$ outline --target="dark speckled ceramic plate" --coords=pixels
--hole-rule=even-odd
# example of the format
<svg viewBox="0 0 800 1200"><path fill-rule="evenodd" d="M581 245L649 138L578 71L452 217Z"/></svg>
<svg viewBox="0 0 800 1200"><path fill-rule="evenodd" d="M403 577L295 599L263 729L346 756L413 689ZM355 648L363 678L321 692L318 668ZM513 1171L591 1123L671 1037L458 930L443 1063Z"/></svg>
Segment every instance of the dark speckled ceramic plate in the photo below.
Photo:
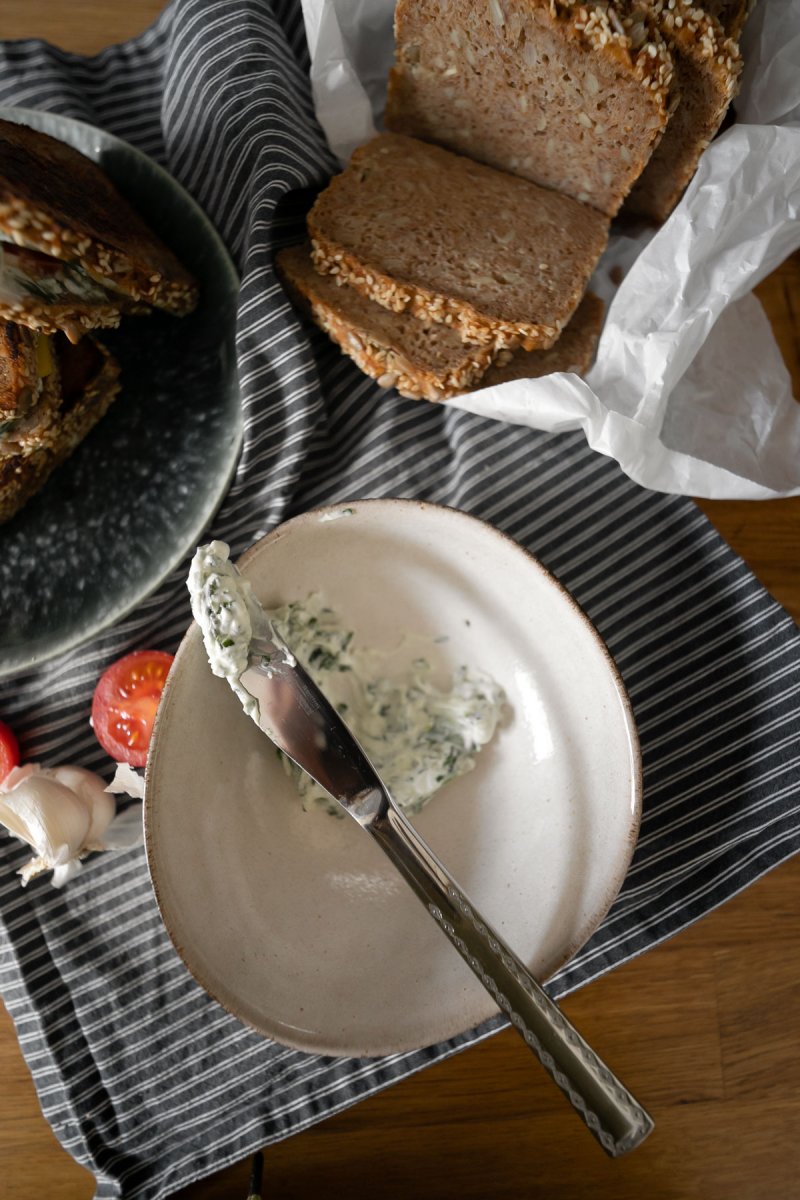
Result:
<svg viewBox="0 0 800 1200"><path fill-rule="evenodd" d="M49 113L0 108L0 118L24 122L71 144L102 165L117 186L201 282L201 303L192 315L178 320L163 314L123 318L120 329L99 334L121 363L122 391L105 417L35 498L12 521L0 527L0 677L31 666L74 647L121 618L153 591L193 548L228 489L241 446L242 424L236 377L234 343L238 278L219 235L194 201L163 169L130 145L94 127Z"/></svg>

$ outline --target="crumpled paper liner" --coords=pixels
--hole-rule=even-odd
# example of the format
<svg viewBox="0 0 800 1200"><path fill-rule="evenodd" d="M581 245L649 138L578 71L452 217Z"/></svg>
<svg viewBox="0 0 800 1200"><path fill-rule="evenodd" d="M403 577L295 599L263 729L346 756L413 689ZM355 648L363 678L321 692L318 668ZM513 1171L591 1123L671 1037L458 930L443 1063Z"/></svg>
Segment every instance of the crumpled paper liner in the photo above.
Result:
<svg viewBox="0 0 800 1200"><path fill-rule="evenodd" d="M800 408L766 316L750 290L800 245L800 0L761 0L744 31L742 48L745 64L734 124L711 144L680 204L660 230L644 229L637 238L614 231L591 285L610 305L594 366L585 382L574 375L560 374L483 389L448 403L487 417L553 432L582 429L592 448L615 459L630 478L656 491L712 498L763 498L800 494ZM316 112L333 150L342 162L380 126L386 79L394 54L392 27L394 0L303 0ZM629 269L617 287L609 274L616 264Z"/></svg>

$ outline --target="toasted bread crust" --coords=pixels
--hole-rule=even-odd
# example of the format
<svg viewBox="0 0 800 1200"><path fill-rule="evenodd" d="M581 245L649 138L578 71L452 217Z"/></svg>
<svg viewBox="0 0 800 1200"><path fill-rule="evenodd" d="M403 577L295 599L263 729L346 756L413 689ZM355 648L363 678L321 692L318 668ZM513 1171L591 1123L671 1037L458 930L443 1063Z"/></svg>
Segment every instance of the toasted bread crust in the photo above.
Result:
<svg viewBox="0 0 800 1200"><path fill-rule="evenodd" d="M32 329L51 334L62 331L74 344L90 329L118 327L122 313L148 314L153 311L150 306L120 293L116 294L83 276L84 281L90 284L92 295L81 294L81 288L76 285L76 272L72 265L28 248L6 245L2 248L4 264L25 280L26 292L22 297L0 296L0 319L5 318Z"/></svg>
<svg viewBox="0 0 800 1200"><path fill-rule="evenodd" d="M67 261L78 262L89 275L133 298L184 316L196 306L198 295L197 282L120 194L100 167L77 150L50 136L13 122L0 121L0 232L17 243Z"/></svg>
<svg viewBox="0 0 800 1200"><path fill-rule="evenodd" d="M64 333L72 342L76 342L89 331L100 328L115 328L119 325L121 313L120 308L114 305L46 304L31 303L28 307L21 304L7 304L0 301L0 319L23 326L32 331L40 331L47 334Z"/></svg>

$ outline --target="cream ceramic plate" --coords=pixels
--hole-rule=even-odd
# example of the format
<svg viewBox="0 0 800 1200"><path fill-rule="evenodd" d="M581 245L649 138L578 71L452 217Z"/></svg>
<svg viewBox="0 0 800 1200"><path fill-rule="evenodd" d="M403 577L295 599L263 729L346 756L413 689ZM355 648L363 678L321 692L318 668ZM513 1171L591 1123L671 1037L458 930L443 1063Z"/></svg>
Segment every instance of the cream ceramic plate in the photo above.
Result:
<svg viewBox="0 0 800 1200"><path fill-rule="evenodd" d="M447 785L413 822L466 892L540 978L545 979L587 939L615 897L628 865L639 823L640 779L638 744L629 707L615 669L599 637L570 597L532 557L490 526L450 509L410 501L378 500L310 512L277 528L246 554L239 564L268 608L320 591L364 646L392 648L403 629L436 638L442 670L473 661L503 684L511 713L473 772ZM180 648L159 711L147 773L146 836L151 875L163 917L175 945L199 983L231 1013L280 1042L306 1050L339 1055L383 1054L430 1044L464 1031L496 1012L497 1008L371 839L353 821L303 809L268 740L244 714L226 682L210 674L198 629L192 626Z"/></svg>

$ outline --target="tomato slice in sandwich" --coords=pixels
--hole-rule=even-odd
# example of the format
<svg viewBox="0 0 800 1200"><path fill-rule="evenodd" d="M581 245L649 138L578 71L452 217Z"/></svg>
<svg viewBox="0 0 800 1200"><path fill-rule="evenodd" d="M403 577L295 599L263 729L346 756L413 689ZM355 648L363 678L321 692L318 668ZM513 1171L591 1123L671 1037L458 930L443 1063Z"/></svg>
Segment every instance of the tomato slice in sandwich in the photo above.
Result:
<svg viewBox="0 0 800 1200"><path fill-rule="evenodd" d="M164 652L144 650L128 654L110 666L99 679L94 694L92 708L92 724L99 743L116 762L126 762L135 767L145 765L156 712L174 656Z"/></svg>

